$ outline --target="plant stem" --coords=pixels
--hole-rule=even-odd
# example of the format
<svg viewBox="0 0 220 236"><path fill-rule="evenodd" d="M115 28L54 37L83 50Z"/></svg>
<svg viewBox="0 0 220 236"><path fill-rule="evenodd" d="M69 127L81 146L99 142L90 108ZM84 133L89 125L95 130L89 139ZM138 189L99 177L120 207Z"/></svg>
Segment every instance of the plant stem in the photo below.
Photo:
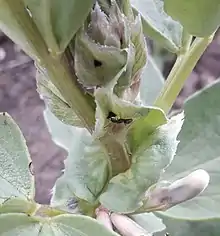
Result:
<svg viewBox="0 0 220 236"><path fill-rule="evenodd" d="M101 142L104 146L105 150L106 150L109 157L109 166L111 167L109 170L110 174L110 178L120 173L122 173L129 169L131 164L129 155L125 145L122 144L117 142L114 138L115 137L109 137L108 140L108 142L101 140Z"/></svg>
<svg viewBox="0 0 220 236"><path fill-rule="evenodd" d="M205 50L212 41L214 35L211 36L206 38L196 38L189 50L187 51L183 54L178 56L174 66L171 71L161 92L154 104L155 106L160 108L164 110L164 112L168 113L176 99L176 98L181 90L186 80L189 76L198 61Z"/></svg>
<svg viewBox="0 0 220 236"><path fill-rule="evenodd" d="M53 57L50 53L41 35L32 19L29 15L22 1L20 0L7 0L8 7L12 11L14 16L16 20L22 28L23 32L27 39L29 45L33 48L37 55L35 59L36 64L43 68L43 70L60 92L64 98L71 107L87 129L92 133L94 128L95 120L95 105L92 97L85 93L80 87L77 81L77 79L74 73L71 73L71 69L65 57L66 56L61 56Z"/></svg>

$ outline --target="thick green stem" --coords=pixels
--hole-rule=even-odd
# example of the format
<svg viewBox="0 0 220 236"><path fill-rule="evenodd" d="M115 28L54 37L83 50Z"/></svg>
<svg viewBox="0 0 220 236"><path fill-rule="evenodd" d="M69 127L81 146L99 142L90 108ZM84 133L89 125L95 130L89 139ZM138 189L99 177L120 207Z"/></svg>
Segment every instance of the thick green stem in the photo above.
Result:
<svg viewBox="0 0 220 236"><path fill-rule="evenodd" d="M103 141L103 140L101 141L104 145L109 157L109 166L111 167L109 171L110 173L110 177L112 177L120 173L122 173L129 169L131 164L130 159L128 152L124 144L118 143L113 137L108 139L108 142Z"/></svg>
<svg viewBox="0 0 220 236"><path fill-rule="evenodd" d="M213 35L207 38L196 38L191 47L191 48L182 55L179 55L174 66L171 71L161 92L159 96L156 100L154 104L156 106L162 109L167 113L168 113L176 99L176 98L181 90L186 80L189 76L196 64L199 59L205 50L212 41L213 37Z"/></svg>
<svg viewBox="0 0 220 236"><path fill-rule="evenodd" d="M37 55L36 64L43 68L43 69L54 84L60 92L64 98L72 108L77 115L84 124L87 129L91 132L93 131L95 122L95 105L93 99L82 90L79 85L76 77L74 73L71 73L71 68L70 68L66 59L64 56L57 57L53 57L50 53L45 43L32 19L29 15L24 6L23 2L19 0L8 0L7 3L14 16L21 26L31 48L33 48Z"/></svg>

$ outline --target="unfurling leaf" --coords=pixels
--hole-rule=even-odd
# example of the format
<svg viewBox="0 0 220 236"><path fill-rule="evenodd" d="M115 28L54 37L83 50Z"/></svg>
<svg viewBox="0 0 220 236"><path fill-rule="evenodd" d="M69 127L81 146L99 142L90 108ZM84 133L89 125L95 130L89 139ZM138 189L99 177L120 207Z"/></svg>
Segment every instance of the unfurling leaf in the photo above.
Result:
<svg viewBox="0 0 220 236"><path fill-rule="evenodd" d="M176 181L169 186L169 197L170 195L169 202L170 206L173 206L183 202L191 199L202 193L207 187L209 183L210 179L210 178L209 174L205 171L201 169L200 169L191 173L185 177Z"/></svg>
<svg viewBox="0 0 220 236"><path fill-rule="evenodd" d="M88 26L86 25L77 33L74 48L75 56L75 69L80 83L86 88L105 86L111 82L122 69L124 71L120 78L118 77L118 82L117 87L129 87L131 80L132 66L133 68L135 51L132 44L130 42L130 37L131 33L127 25L126 17L122 15L116 3L114 1L109 5L104 5L96 3L94 10L91 11L91 21ZM116 83L113 84L115 87Z"/></svg>
<svg viewBox="0 0 220 236"><path fill-rule="evenodd" d="M157 186L153 188L146 192L145 197L146 198L144 206L141 208L146 210L146 212L161 210L166 210L176 205L189 200L195 197L204 191L204 190L208 185L210 177L209 176L207 172L203 170L196 170L185 177L174 182L168 186L165 187Z"/></svg>
<svg viewBox="0 0 220 236"><path fill-rule="evenodd" d="M124 15L122 11L129 11L129 3L127 2L122 6L121 2L113 1L109 2L103 1L98 1L91 12L90 21L81 28L76 35L73 51L74 51L74 61L76 74L80 82L84 88L93 90L98 87L108 87L110 83L114 89L114 93L121 97L123 97L125 90L130 88L135 83L139 80L140 73L146 62L146 46L144 37L142 30L141 20L138 15L135 19L129 18L131 13L127 12L129 16ZM113 84L112 82L117 76L117 80ZM123 72L118 77L118 75L122 70ZM135 96L133 92L134 99L137 96Z"/></svg>
<svg viewBox="0 0 220 236"><path fill-rule="evenodd" d="M220 25L220 1L218 0L206 1L208 0L192 0L188 1L184 0L165 0L164 3L165 10L173 19L177 20L182 24L186 31L195 36L200 37L206 37L210 35L215 32Z"/></svg>
<svg viewBox="0 0 220 236"><path fill-rule="evenodd" d="M135 62L133 66L132 73L132 77L136 75L145 65L147 61L147 57L146 44L142 28L142 24L140 15L138 15L135 20L131 27L132 27L131 32L131 40L135 47Z"/></svg>
<svg viewBox="0 0 220 236"><path fill-rule="evenodd" d="M126 66L126 70L119 79L116 85L115 89L115 93L119 96L128 101L129 101L133 102L137 96L139 91L140 83L140 77L142 73L142 69L143 69L146 63L147 59L147 49L145 40L144 35L142 31L142 27L140 15L139 14L131 24L131 41L129 45L128 52L128 58Z"/></svg>
<svg viewBox="0 0 220 236"><path fill-rule="evenodd" d="M81 30L76 36L75 47L75 66L76 74L78 78L80 83L86 88L101 86L108 84L124 66L127 60L127 54L126 50L125 50L111 46L101 45L96 43L91 39L89 37L85 32Z"/></svg>

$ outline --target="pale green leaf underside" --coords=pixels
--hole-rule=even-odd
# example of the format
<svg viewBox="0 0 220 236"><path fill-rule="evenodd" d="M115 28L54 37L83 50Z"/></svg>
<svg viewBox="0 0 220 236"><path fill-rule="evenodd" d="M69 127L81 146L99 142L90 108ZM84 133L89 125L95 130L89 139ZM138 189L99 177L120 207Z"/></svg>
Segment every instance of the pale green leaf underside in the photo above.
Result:
<svg viewBox="0 0 220 236"><path fill-rule="evenodd" d="M179 136L180 143L178 147L177 154L174 160L163 176L163 179L170 180L175 180L187 175L189 173L196 169L204 169L210 174L210 182L208 187L202 194L191 200L174 207L165 212L161 212L161 214L176 218L182 218L195 220L199 219L216 218L220 218L220 213L219 209L220 205L220 191L219 187L220 173L219 169L220 163L220 109L219 105L220 101L219 93L220 89L220 83L218 82L203 90L195 95L185 103L184 109L186 118L181 132Z"/></svg>
<svg viewBox="0 0 220 236"><path fill-rule="evenodd" d="M75 113L74 111L68 104L58 90L52 83L49 79L45 77L42 73L38 72L36 78L37 82L37 86L39 94L42 96L45 102L48 107L57 118L65 124L80 127L84 126L82 124L82 123Z"/></svg>
<svg viewBox="0 0 220 236"><path fill-rule="evenodd" d="M148 56L148 60L146 65L141 75L140 94L140 96L141 100L144 105L152 105L159 94L164 84L164 79L160 71L157 66L153 60L150 56Z"/></svg>
<svg viewBox="0 0 220 236"><path fill-rule="evenodd" d="M181 128L182 124L182 114L170 120L167 124L158 127L154 132L143 137L142 145L135 150L132 155L132 161L130 169L123 173L119 174L110 180L108 187L104 193L100 197L100 202L107 208L116 212L129 213L133 212L142 206L142 202L144 195L148 188L157 182L160 177L161 172L169 165L172 160L176 150L178 142L176 138ZM143 125L143 130L145 128Z"/></svg>
<svg viewBox="0 0 220 236"><path fill-rule="evenodd" d="M161 219L157 217L152 213L143 213L145 214L141 214L130 216L131 220L132 219L147 231L147 232L152 233L159 232L165 229L166 227L163 223Z"/></svg>
<svg viewBox="0 0 220 236"><path fill-rule="evenodd" d="M107 159L103 150L98 143L93 143L91 135L84 129L77 128L66 125L61 122L47 109L44 113L49 129L52 135L53 140L59 145L67 150L69 154L65 163L65 170L64 175L59 178L56 183L54 195L52 199L53 206L60 206L67 203L69 199L71 199L75 195L91 202L95 201L96 197L102 189L106 182L108 176Z"/></svg>
<svg viewBox="0 0 220 236"><path fill-rule="evenodd" d="M90 202L95 202L99 194L100 194L108 179L108 165L106 155L101 147L99 142L93 142L92 138L88 131L84 129L74 129L75 136L71 142L71 147L69 150L69 154L65 163L65 171L63 176L58 179L56 185L55 190L55 194L53 200L54 205L59 205L63 200L67 200L71 198L75 195L80 198L86 200Z"/></svg>
<svg viewBox="0 0 220 236"><path fill-rule="evenodd" d="M190 34L200 37L206 37L210 35L219 27L220 23L220 1L218 0L206 1L208 0L165 0L164 3L165 9L168 14L174 18L172 19L178 20Z"/></svg>
<svg viewBox="0 0 220 236"><path fill-rule="evenodd" d="M40 223L37 218L33 218L24 214L5 214L0 216L0 235L5 236L14 236L16 235L29 236L31 232L31 236L65 236L69 235L74 236L116 236L119 234L110 231L93 219L85 216L67 215L62 215L48 219L43 220L42 218Z"/></svg>
<svg viewBox="0 0 220 236"><path fill-rule="evenodd" d="M70 149L72 140L75 136L74 131L75 131L75 127L68 125L67 125L62 122L47 108L44 112L44 118L46 122L48 128L53 140L55 143L68 151Z"/></svg>
<svg viewBox="0 0 220 236"><path fill-rule="evenodd" d="M166 225L166 229L164 231L160 232L154 234L154 236L164 236L167 231L171 236L219 236L220 230L220 223L219 219L208 220L194 221L179 220L163 216L162 219L163 219L163 223Z"/></svg>
<svg viewBox="0 0 220 236"><path fill-rule="evenodd" d="M30 160L29 153L23 136L20 130L9 115L5 114L0 114L0 203L4 201L4 200L13 196L26 197L31 194L32 184L30 173L28 167Z"/></svg>
<svg viewBox="0 0 220 236"><path fill-rule="evenodd" d="M141 14L143 18L142 21L143 26L143 30L145 34L165 47L170 51L175 53L179 51L182 46L182 27L179 23L175 21L163 11L163 0L131 0L131 3L135 9L136 10Z"/></svg>

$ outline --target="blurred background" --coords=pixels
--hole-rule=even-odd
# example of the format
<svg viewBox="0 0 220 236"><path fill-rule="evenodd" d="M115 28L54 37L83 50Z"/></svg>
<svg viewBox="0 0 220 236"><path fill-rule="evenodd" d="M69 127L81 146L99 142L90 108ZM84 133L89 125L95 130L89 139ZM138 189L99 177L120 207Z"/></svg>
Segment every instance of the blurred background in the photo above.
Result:
<svg viewBox="0 0 220 236"><path fill-rule="evenodd" d="M36 180L36 200L40 203L45 204L49 203L50 197L50 190L53 186L56 179L61 174L60 170L64 167L63 162L66 156L66 152L54 144L47 129L43 116L44 104L36 91L35 76L35 69L33 61L27 56L2 33L0 31L0 112L7 112L13 117L20 127L27 141L33 163ZM201 58L194 70L188 79L173 107L175 109L180 109L185 99L197 90L199 90L220 77L220 31L212 43ZM168 52L157 45L153 45L151 41L147 39L149 50L158 65L166 78L172 66L175 58Z"/></svg>

